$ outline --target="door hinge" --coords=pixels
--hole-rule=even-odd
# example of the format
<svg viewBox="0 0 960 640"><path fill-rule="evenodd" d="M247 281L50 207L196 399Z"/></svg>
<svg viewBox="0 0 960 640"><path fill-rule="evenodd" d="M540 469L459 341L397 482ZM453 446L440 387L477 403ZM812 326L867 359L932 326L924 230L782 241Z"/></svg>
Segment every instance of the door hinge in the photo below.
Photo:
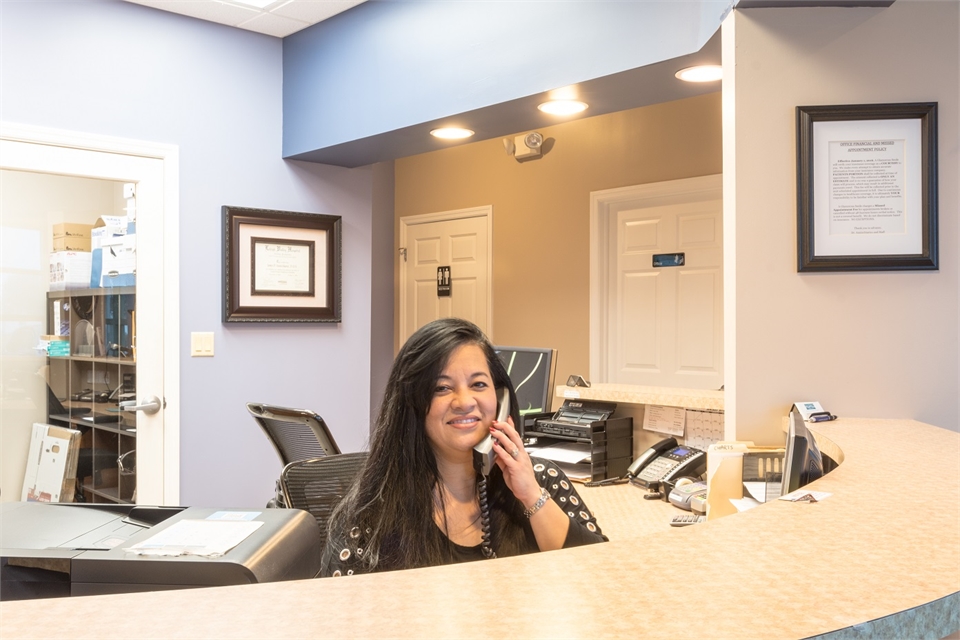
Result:
<svg viewBox="0 0 960 640"><path fill-rule="evenodd" d="M400 255L405 263L407 260L407 248L403 247L402 247L398 249Z"/></svg>

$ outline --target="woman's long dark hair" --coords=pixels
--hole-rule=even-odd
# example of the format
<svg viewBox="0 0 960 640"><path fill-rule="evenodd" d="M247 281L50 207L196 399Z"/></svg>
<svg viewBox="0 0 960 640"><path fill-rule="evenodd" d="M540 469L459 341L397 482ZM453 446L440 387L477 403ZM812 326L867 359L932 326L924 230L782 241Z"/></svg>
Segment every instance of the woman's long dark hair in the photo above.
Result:
<svg viewBox="0 0 960 640"><path fill-rule="evenodd" d="M394 361L370 444L370 455L356 482L332 515L329 528L331 532L343 531L359 525L365 545L363 560L370 570L385 570L438 565L452 560L452 544L436 525L434 519L435 490L439 482L437 462L425 430L425 419L435 392L437 381L453 352L461 346L476 345L484 352L496 390L506 387L510 390L512 414L515 426L520 424L515 393L506 370L487 338L477 326L463 319L445 318L424 325L407 340ZM524 544L523 508L506 486L499 468L495 466L488 483L489 499L494 508L492 518L493 546L499 556L517 555Z"/></svg>

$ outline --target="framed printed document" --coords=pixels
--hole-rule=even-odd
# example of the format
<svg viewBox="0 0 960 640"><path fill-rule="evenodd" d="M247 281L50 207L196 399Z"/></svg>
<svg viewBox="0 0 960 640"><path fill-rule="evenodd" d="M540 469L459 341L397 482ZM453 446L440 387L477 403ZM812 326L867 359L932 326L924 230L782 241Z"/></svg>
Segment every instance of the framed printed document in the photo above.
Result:
<svg viewBox="0 0 960 640"><path fill-rule="evenodd" d="M932 103L892 104L797 107L798 199L798 271L840 271L933 270L938 269L937 220L937 103Z"/></svg>
<svg viewBox="0 0 960 640"><path fill-rule="evenodd" d="M341 322L341 218L337 216L223 206L223 322Z"/></svg>

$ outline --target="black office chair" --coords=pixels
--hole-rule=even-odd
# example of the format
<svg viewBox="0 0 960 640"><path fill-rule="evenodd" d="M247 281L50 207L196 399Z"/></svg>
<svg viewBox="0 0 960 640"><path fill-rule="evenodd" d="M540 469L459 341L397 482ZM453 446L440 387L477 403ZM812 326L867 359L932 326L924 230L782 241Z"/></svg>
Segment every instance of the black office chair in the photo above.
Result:
<svg viewBox="0 0 960 640"><path fill-rule="evenodd" d="M349 489L368 458L368 452L359 452L326 456L293 462L285 466L282 472L280 482L288 507L302 509L312 514L320 527L322 540L326 542L329 516Z"/></svg>
<svg viewBox="0 0 960 640"><path fill-rule="evenodd" d="M340 450L322 417L310 410L288 408L256 403L247 403L246 407L274 447L284 466L293 462L330 455L340 454ZM284 507L285 503L280 481L278 479L275 498L267 503L268 507Z"/></svg>

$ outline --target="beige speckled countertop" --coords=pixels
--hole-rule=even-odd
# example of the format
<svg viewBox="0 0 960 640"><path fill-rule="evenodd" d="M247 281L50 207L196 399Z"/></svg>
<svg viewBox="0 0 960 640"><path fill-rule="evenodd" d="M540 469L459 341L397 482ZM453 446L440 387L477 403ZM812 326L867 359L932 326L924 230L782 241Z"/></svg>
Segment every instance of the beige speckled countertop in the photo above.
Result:
<svg viewBox="0 0 960 640"><path fill-rule="evenodd" d="M724 407L724 392L719 390L705 390L681 388L655 387L618 384L599 383L586 387L571 387L563 385L557 386L555 390L555 397L558 401L565 398L578 398L631 404L658 405L694 409L723 411Z"/></svg>
<svg viewBox="0 0 960 640"><path fill-rule="evenodd" d="M342 578L207 589L0 603L0 636L7 638L269 638L273 637L388 638L802 638L836 631L833 638L943 637L960 627L960 434L913 421L842 419L816 427L845 453L841 466L809 487L833 494L817 504L777 501L746 512L686 528L669 528L670 505L641 500L641 491L629 485L582 489L582 494L612 542L587 547L444 567Z"/></svg>

